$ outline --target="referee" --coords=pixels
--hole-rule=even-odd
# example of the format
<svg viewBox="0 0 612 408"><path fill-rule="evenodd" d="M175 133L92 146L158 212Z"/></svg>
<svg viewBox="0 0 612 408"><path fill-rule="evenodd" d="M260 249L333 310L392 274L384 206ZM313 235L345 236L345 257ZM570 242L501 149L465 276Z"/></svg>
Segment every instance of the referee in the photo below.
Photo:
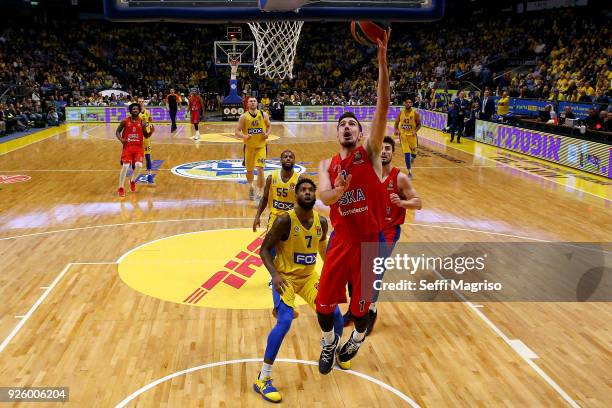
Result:
<svg viewBox="0 0 612 408"><path fill-rule="evenodd" d="M169 110L171 121L171 132L175 132L177 130L176 119L177 112L181 97L175 93L175 89L170 89L170 93L166 97L166 104Z"/></svg>

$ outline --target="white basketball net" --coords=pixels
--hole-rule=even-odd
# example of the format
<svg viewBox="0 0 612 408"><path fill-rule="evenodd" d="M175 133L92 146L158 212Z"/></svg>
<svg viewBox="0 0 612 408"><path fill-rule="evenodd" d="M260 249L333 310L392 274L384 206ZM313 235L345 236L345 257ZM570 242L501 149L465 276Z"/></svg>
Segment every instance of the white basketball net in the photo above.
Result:
<svg viewBox="0 0 612 408"><path fill-rule="evenodd" d="M304 21L269 21L263 22L248 23L256 40L257 46L257 55L254 67L257 74L273 79L278 78L278 79L293 78L293 68L297 45Z"/></svg>
<svg viewBox="0 0 612 408"><path fill-rule="evenodd" d="M237 73L238 68L240 64L240 57L230 56L228 58L231 69L231 79L236 79Z"/></svg>

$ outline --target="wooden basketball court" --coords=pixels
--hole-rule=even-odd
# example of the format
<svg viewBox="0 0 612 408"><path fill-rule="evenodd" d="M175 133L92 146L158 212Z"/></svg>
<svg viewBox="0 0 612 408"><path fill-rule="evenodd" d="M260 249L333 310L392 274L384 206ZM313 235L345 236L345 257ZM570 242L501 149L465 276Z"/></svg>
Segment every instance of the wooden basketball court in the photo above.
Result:
<svg viewBox="0 0 612 408"><path fill-rule="evenodd" d="M31 180L0 185L0 342L0 386L70 387L70 406L256 407L268 405L250 388L260 366L267 335L274 323L270 308L250 302L250 292L266 295L266 269L253 264L254 275L227 274L194 305L188 295L164 300L165 287L148 283L147 272L171 281L184 279L195 288L217 271L217 264L253 255L249 246L261 233L250 232L256 204L247 200L247 186L235 182L178 177L170 169L188 163L242 158L242 144L232 139L233 124L205 123L201 143L188 140L192 130L187 125L170 135L168 126L159 124L153 140L153 160L163 160L155 174L156 187L140 186L124 199L117 198L120 146L114 135L116 125L67 125L0 145L0 176L30 175ZM377 327L353 363L353 372L335 371L323 377L317 371L320 334L315 315L304 305L284 342L274 372L275 384L283 394L284 405L304 407L483 406L539 407L564 406L612 407L611 325L612 307L609 303L394 303L380 303ZM400 241L423 242L548 241L609 242L612 229L611 205L612 189L607 180L588 175L592 179L545 177L514 162L496 160L500 151L468 141L450 145L442 133L423 128L420 134L423 155L416 160L414 184L423 200L423 210L408 216ZM267 158L276 158L283 149L290 148L308 172L315 173L318 161L336 153L335 124L274 124ZM133 286L120 277L121 263L134 255L150 261ZM172 248L173 259L160 254L161 248ZM402 154L397 151L394 164L403 166ZM206 301L217 295L213 308ZM196 271L187 278L183 270Z"/></svg>

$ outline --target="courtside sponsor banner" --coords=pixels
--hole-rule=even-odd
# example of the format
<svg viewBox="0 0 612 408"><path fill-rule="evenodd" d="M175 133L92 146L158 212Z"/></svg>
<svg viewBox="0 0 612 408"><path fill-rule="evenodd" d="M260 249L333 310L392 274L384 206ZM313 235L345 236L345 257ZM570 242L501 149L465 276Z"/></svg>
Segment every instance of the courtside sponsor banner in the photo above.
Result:
<svg viewBox="0 0 612 408"><path fill-rule="evenodd" d="M119 122L127 117L129 114L127 106L104 107L95 107L90 106L86 107L66 107L66 122L73 122L100 123L108 123ZM162 106L148 106L146 107L150 112L153 122L171 122L170 114L167 108ZM177 123L190 123L190 115L186 107L182 107L177 111L176 120Z"/></svg>
<svg viewBox="0 0 612 408"><path fill-rule="evenodd" d="M552 101L544 100L525 99L515 98L510 98L510 112L517 115L538 116L540 111L544 110L547 105L555 105ZM557 109L558 113L563 112L565 106L570 106L577 119L583 119L587 117L590 109L593 108L598 108L598 104L594 103L559 102ZM497 103L497 98L496 99L496 105Z"/></svg>
<svg viewBox="0 0 612 408"><path fill-rule="evenodd" d="M518 242L494 243L490 242L442 243L397 243L390 255L379 243L362 243L362 260L361 270L362 294L366 301L374 299L377 292L381 301L424 301L519 302L612 302L612 247L611 243ZM374 253L378 250L378 256L368 257L363 255Z"/></svg>
<svg viewBox="0 0 612 408"><path fill-rule="evenodd" d="M346 112L353 112L359 121L364 122L369 122L373 120L376 108L375 106L294 106L286 105L284 120L288 122L293 121L332 122L337 121L342 114ZM434 129L441 130L445 128L447 124L447 114L443 112L432 111L420 109L416 109L420 114L422 126ZM394 121L400 113L404 106L393 106L389 108L388 121Z"/></svg>
<svg viewBox="0 0 612 408"><path fill-rule="evenodd" d="M537 131L491 122L477 120L475 139L480 142L506 149L580 170L606 177L612 179L612 146L600 143Z"/></svg>

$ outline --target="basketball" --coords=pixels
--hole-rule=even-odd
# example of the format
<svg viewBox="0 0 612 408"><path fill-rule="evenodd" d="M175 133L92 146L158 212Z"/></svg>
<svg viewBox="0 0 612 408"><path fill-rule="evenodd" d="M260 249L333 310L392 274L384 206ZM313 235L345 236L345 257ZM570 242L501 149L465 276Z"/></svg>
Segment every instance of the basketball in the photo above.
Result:
<svg viewBox="0 0 612 408"><path fill-rule="evenodd" d="M354 39L359 43L368 46L373 46L377 45L377 39L383 40L385 31L388 29L388 25L379 22L367 21L353 21L351 24L351 32Z"/></svg>

